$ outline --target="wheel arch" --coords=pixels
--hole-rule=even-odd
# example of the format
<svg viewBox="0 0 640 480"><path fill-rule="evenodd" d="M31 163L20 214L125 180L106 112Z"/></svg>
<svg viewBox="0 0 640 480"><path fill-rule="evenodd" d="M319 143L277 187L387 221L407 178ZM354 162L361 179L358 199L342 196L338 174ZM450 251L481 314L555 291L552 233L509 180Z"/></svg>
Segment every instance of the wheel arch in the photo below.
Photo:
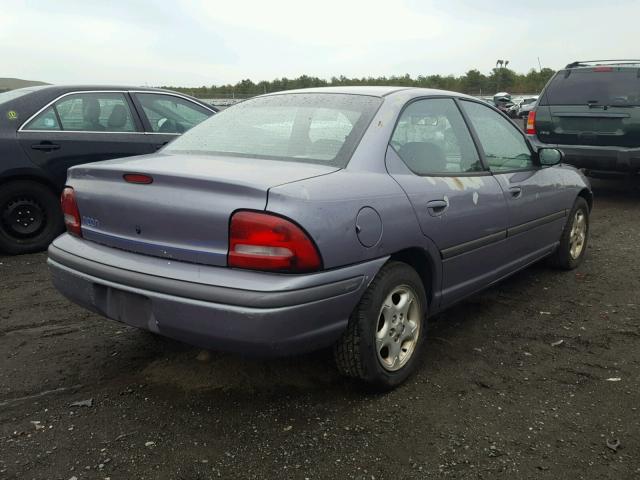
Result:
<svg viewBox="0 0 640 480"><path fill-rule="evenodd" d="M584 188L578 193L578 197L580 197L584 198L588 205L589 209L589 211L591 211L593 207L593 194L589 189L585 188Z"/></svg>
<svg viewBox="0 0 640 480"><path fill-rule="evenodd" d="M437 279L437 264L427 250L421 247L409 247L394 253L390 256L389 261L399 261L407 264L413 268L417 272L421 279L426 293L430 312L436 295Z"/></svg>
<svg viewBox="0 0 640 480"><path fill-rule="evenodd" d="M61 189L52 181L37 171L19 169L21 170L11 171L7 172L0 177L0 185L2 185L16 181L32 181L40 184L48 188L57 195L61 192Z"/></svg>

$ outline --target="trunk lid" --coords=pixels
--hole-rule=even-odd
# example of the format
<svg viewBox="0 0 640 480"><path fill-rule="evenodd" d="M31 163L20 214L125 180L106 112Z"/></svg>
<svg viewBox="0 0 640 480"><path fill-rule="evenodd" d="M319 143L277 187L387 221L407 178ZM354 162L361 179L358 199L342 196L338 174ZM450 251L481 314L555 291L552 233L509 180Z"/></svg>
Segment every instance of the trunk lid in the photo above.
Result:
<svg viewBox="0 0 640 480"><path fill-rule="evenodd" d="M543 142L564 145L612 146L632 148L640 146L640 71L636 68L599 67L560 71L546 87L536 112L536 129L538 137Z"/></svg>
<svg viewBox="0 0 640 480"><path fill-rule="evenodd" d="M150 155L83 165L70 169L67 184L74 188L82 221L82 232L85 239L106 245L142 254L202 264L225 266L227 261L229 218L236 209L265 210L268 192L272 187L330 173L339 168L324 165L224 156L158 153ZM152 184L137 184L125 182L123 175L133 173L148 175L153 178Z"/></svg>

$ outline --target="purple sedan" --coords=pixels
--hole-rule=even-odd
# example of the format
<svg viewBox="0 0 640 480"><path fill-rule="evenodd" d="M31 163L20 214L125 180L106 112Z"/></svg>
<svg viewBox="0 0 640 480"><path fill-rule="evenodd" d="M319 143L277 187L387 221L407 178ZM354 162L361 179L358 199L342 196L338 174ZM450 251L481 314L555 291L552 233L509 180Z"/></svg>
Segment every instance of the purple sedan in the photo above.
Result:
<svg viewBox="0 0 640 480"><path fill-rule="evenodd" d="M475 98L444 91L394 87L318 88L272 94L251 99L215 115L155 154L71 167L62 200L67 232L50 245L48 262L56 287L71 300L106 317L202 347L264 355L286 355L333 346L338 370L381 388L391 388L403 382L415 368L424 345L427 318L545 257L558 268L575 269L586 253L592 196L589 184L575 168L560 164L562 153L552 148L534 151L522 132L502 113Z"/></svg>

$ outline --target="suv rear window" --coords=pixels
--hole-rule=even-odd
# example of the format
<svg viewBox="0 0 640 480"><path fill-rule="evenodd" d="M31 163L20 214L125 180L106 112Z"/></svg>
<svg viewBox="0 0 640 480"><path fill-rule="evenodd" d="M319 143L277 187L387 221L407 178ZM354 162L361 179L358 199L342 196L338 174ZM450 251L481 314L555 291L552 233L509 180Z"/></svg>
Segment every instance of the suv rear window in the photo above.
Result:
<svg viewBox="0 0 640 480"><path fill-rule="evenodd" d="M605 106L640 106L640 82L639 69L631 68L597 67L571 70L567 77L565 71L561 71L556 75L548 86L540 104L545 105L587 105L591 104Z"/></svg>

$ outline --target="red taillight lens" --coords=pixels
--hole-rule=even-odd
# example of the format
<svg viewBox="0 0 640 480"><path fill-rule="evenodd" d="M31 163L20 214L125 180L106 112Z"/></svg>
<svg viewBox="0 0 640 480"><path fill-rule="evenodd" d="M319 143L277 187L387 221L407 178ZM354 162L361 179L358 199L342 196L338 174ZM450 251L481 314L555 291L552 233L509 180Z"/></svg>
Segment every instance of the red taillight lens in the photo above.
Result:
<svg viewBox="0 0 640 480"><path fill-rule="evenodd" d="M591 71L596 72L612 72L613 70L613 68L612 67L608 67L600 66L601 67L596 67Z"/></svg>
<svg viewBox="0 0 640 480"><path fill-rule="evenodd" d="M270 214L248 211L239 211L232 216L230 228L229 244L228 265L232 267L269 271L278 271L290 273L299 273L319 270L321 266L320 256L314 244L305 232L292 222L280 217Z"/></svg>
<svg viewBox="0 0 640 480"><path fill-rule="evenodd" d="M69 233L80 237L82 236L81 227L81 219L76 201L74 189L70 187L65 187L61 196L61 205L64 217L64 220L66 228Z"/></svg>
<svg viewBox="0 0 640 480"><path fill-rule="evenodd" d="M529 134L536 134L535 125L536 112L534 111L530 111L528 115L526 129L526 133Z"/></svg>

